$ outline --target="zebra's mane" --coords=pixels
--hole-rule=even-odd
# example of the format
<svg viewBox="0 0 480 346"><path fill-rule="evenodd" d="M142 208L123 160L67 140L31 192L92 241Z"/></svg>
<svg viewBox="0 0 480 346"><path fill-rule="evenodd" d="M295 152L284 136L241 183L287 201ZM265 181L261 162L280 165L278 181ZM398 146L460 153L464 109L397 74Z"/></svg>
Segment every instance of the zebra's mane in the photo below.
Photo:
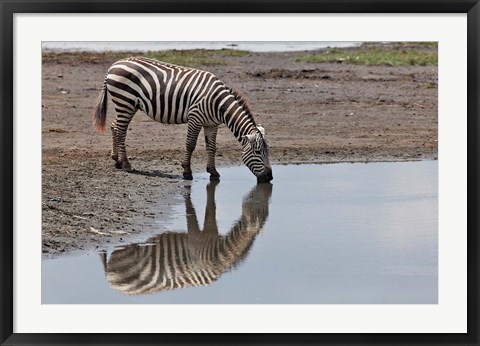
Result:
<svg viewBox="0 0 480 346"><path fill-rule="evenodd" d="M232 89L234 88L227 87L229 91L234 97L235 99L240 105L245 112L247 116L251 119L254 125L256 126L256 123L250 108L250 105L248 101L241 93L236 90Z"/></svg>

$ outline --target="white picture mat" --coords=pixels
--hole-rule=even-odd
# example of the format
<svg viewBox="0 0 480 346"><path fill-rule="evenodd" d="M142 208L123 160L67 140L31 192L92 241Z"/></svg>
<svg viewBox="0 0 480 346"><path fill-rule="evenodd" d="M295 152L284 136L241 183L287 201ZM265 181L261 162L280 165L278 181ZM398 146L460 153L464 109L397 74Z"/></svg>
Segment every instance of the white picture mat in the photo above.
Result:
<svg viewBox="0 0 480 346"><path fill-rule="evenodd" d="M14 333L99 332L121 333L247 332L390 333L394 332L427 333L465 333L467 329L467 112L467 14L386 14L364 15L336 14L264 14L170 15L146 14L139 15L67 14L15 14L14 19L14 298ZM41 41L112 41L124 41L439 41L439 304L433 305L46 305L41 304Z"/></svg>

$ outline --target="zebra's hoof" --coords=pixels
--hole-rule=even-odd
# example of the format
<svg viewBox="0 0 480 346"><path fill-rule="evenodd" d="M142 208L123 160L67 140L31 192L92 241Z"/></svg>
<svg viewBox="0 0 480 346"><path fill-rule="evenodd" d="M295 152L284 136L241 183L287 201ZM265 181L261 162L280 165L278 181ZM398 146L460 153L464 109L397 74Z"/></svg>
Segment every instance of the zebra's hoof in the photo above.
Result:
<svg viewBox="0 0 480 346"><path fill-rule="evenodd" d="M218 175L210 175L210 181L220 181L220 176Z"/></svg>
<svg viewBox="0 0 480 346"><path fill-rule="evenodd" d="M123 171L130 172L132 171L132 168L129 162L128 161L124 161L122 162L121 163L121 168Z"/></svg>
<svg viewBox="0 0 480 346"><path fill-rule="evenodd" d="M184 173L183 176L184 180L193 180L193 176L192 174Z"/></svg>
<svg viewBox="0 0 480 346"><path fill-rule="evenodd" d="M118 161L116 162L115 163L115 167L118 169L122 169L122 163Z"/></svg>
<svg viewBox="0 0 480 346"><path fill-rule="evenodd" d="M220 175L216 169L214 168L208 168L208 166L206 170L208 174L209 172L210 174L210 180L218 180L220 176Z"/></svg>

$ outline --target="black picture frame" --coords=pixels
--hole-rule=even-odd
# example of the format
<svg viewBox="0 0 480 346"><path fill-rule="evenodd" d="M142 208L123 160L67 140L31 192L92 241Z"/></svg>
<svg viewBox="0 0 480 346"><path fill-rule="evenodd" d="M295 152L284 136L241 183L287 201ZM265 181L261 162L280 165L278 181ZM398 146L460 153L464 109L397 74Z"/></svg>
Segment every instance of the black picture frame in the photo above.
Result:
<svg viewBox="0 0 480 346"><path fill-rule="evenodd" d="M1 249L1 304L0 341L2 345L56 345L60 344L73 345L115 345L226 344L246 345L257 344L422 344L478 345L479 312L478 225L478 186L479 111L479 34L480 0L423 0L419 1L381 0L259 0L204 0L198 1L126 0L120 1L98 0L75 1L57 0L24 1L0 0L1 20L1 59L0 98L2 111L0 119L1 135L0 175L1 179L0 233ZM468 332L464 334L257 334L43 334L21 334L13 332L13 300L14 296L13 283L13 182L15 178L13 170L14 149L13 144L13 17L15 13L158 13L164 13L467 13L468 71L468 120L467 138L468 174L467 180L468 188L468 283Z"/></svg>

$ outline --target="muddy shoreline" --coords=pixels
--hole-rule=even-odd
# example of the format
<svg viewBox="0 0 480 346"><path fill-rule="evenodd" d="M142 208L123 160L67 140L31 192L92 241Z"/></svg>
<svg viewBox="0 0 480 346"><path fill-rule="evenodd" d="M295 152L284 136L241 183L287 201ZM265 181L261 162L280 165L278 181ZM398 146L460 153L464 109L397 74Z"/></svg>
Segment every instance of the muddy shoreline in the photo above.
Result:
<svg viewBox="0 0 480 346"><path fill-rule="evenodd" d="M91 124L91 113L106 70L117 58L102 54L70 53L56 54L49 52L42 65L42 250L44 259L82 251L100 251L117 244L122 244L155 231L155 221L168 219L171 206L190 183L182 180L180 162L185 144L186 125L164 125L155 123L143 114L137 114L131 123L127 138L127 149L134 172L128 173L115 169L109 154L111 143L110 133L97 134ZM228 85L242 92L249 100L257 122L265 126L271 149L272 164L433 160L437 159L438 113L437 66L371 66L336 63L310 63L293 61L298 52L282 53L251 53L245 56L215 56L222 64L198 66L214 73ZM220 175L222 166L241 165L241 147L226 127L219 129L217 159ZM202 172L206 163L205 145L201 135L193 159L194 172ZM110 102L107 123L114 119L113 107ZM255 181L254 177L245 169L246 177Z"/></svg>

